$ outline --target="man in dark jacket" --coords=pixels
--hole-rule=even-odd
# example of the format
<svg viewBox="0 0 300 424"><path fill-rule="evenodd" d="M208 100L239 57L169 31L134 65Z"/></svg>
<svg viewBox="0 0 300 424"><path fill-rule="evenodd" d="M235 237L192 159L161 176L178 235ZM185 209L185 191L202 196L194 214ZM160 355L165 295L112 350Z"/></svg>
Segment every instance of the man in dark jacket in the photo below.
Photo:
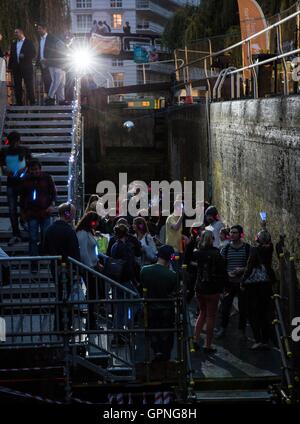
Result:
<svg viewBox="0 0 300 424"><path fill-rule="evenodd" d="M43 249L45 254L62 256L63 260L66 260L68 256L80 261L80 253L78 241L77 236L75 231L70 224L73 222L76 213L76 209L72 204L68 203L64 203L59 206L58 211L59 215L59 219L49 226L46 232L44 241L44 245Z"/></svg>
<svg viewBox="0 0 300 424"><path fill-rule="evenodd" d="M175 251L171 246L163 245L158 250L158 259L156 264L144 266L141 271L141 284L145 293L144 296L150 299L167 299L172 297L176 291L177 287L177 274L169 269L171 258ZM161 302L158 301L149 303L148 310L148 318L149 328L159 330L151 335L151 346L154 352L155 356L154 360L167 361L170 359L174 340L174 332L160 332L159 329L174 328L175 314L174 302Z"/></svg>
<svg viewBox="0 0 300 424"><path fill-rule="evenodd" d="M38 256L39 252L38 251L39 229L41 234L41 240L43 240L45 232L51 223L50 217L54 210L56 191L54 183L52 178L49 174L42 172L41 165L38 160L32 160L28 166L28 174L22 182L20 189L20 202L21 214L24 221L28 223L29 239L29 252L30 256Z"/></svg>
<svg viewBox="0 0 300 424"><path fill-rule="evenodd" d="M22 80L24 80L25 85L28 99L31 105L35 105L35 100L33 82L33 66L32 62L36 54L34 46L31 40L25 38L24 31L20 28L16 28L15 33L16 40L12 43L10 51L10 57L8 67L8 69L12 71L13 76L15 93L16 101L17 105L23 105L22 92Z"/></svg>
<svg viewBox="0 0 300 424"><path fill-rule="evenodd" d="M40 37L39 41L39 45L37 61L36 66L39 66L41 69L42 75L45 91L48 94L52 81L46 59L47 57L51 56L52 51L55 47L56 40L53 35L48 33L47 25L43 23L39 23L37 27L37 31Z"/></svg>
<svg viewBox="0 0 300 424"><path fill-rule="evenodd" d="M45 87L48 97L45 104L54 106L56 98L58 104L65 105L65 93L66 75L65 68L67 59L66 55L67 47L63 41L57 37L47 32L47 25L41 22L37 27L40 37L41 35L39 48L38 59L41 64L42 69L45 69L43 76L45 75L46 83L44 78Z"/></svg>
<svg viewBox="0 0 300 424"><path fill-rule="evenodd" d="M69 203L65 203L60 205L58 209L59 219L49 226L46 232L44 241L43 250L45 254L52 256L62 256L62 261L66 263L68 256L80 261L80 252L79 245L76 233L71 224L75 218L76 210L75 206ZM59 310L59 317L58 322L55 315L54 329L58 328L60 331L64 329L63 310ZM62 280L61 276L59 276L58 283L58 300L63 300L63 286L61 282ZM72 278L68 278L67 285L67 296L68 298L71 292ZM68 321L68 328L72 327L72 313L69 309L67 313ZM55 269L52 263L51 270L54 280L55 278Z"/></svg>
<svg viewBox="0 0 300 424"><path fill-rule="evenodd" d="M11 223L13 235L7 244L12 245L21 241L21 237L18 220L18 214L17 209L20 185L22 180L26 174L26 167L28 162L31 158L31 152L25 147L20 145L20 135L16 130L8 134L7 141L9 145L0 151L0 166L4 168L4 171L7 176L7 198L9 210L9 215Z"/></svg>

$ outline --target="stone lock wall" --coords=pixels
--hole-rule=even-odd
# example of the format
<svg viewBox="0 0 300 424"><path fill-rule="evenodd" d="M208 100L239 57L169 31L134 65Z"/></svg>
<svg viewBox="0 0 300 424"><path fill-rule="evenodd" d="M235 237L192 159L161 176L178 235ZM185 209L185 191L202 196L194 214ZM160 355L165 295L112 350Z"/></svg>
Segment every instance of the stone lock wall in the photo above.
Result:
<svg viewBox="0 0 300 424"><path fill-rule="evenodd" d="M255 100L231 101L211 104L210 113L213 201L219 208L222 216L227 224L238 223L243 225L248 238L252 239L259 228L259 211L266 211L268 215L268 225L273 237L273 241L277 241L280 233L284 233L290 251L294 253L299 264L300 256L300 102L300 96L290 96Z"/></svg>

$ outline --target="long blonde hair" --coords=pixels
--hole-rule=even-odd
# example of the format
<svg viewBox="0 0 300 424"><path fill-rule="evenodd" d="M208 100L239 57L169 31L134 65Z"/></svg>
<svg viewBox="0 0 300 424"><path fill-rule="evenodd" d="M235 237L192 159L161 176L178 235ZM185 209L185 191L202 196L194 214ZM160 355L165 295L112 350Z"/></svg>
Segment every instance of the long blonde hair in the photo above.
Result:
<svg viewBox="0 0 300 424"><path fill-rule="evenodd" d="M204 230L201 235L201 236L199 244L199 248L203 248L212 247L214 239L213 232L208 230Z"/></svg>

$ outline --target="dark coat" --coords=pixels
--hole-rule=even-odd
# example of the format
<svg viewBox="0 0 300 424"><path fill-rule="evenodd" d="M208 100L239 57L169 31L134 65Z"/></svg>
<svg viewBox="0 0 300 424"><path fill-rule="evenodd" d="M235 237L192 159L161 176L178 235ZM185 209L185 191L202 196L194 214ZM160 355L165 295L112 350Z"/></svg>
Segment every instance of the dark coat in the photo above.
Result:
<svg viewBox="0 0 300 424"><path fill-rule="evenodd" d="M195 288L196 294L210 295L213 294L222 293L223 290L227 283L228 278L224 259L221 255L218 248L213 247L207 248L201 248L196 252L194 252L194 259L198 261L197 277L196 286Z"/></svg>
<svg viewBox="0 0 300 424"><path fill-rule="evenodd" d="M17 41L14 41L11 46L10 52L10 56L8 66L8 68L12 70L13 71L19 69L19 68L24 71L33 69L32 68L32 62L36 55L36 53L34 45L31 40L25 38L20 54L23 54L24 56L19 58L19 62L18 63L17 56Z"/></svg>
<svg viewBox="0 0 300 424"><path fill-rule="evenodd" d="M68 256L80 261L80 252L78 240L75 230L69 224L62 220L58 220L48 227L45 235L43 249L44 253L52 256L62 256L63 260L67 260Z"/></svg>
<svg viewBox="0 0 300 424"><path fill-rule="evenodd" d="M45 65L48 67L61 67L64 60L65 60L64 56L65 44L60 40L52 34L48 34L46 38L44 53ZM40 40L39 38L38 60L38 64L40 64L41 57L40 46Z"/></svg>
<svg viewBox="0 0 300 424"><path fill-rule="evenodd" d="M273 245L271 242L270 244L266 245L258 245L251 248L250 253L245 271L243 277L243 281L246 281L251 274L254 268L260 267L258 266L264 265L271 282L273 285L276 281L276 277L274 271L272 267Z"/></svg>

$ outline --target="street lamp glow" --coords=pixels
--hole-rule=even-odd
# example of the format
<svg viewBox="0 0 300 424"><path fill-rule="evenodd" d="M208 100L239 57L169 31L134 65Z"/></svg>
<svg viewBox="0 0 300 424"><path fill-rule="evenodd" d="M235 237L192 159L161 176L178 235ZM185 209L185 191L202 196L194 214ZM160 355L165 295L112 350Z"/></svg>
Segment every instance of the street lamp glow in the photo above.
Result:
<svg viewBox="0 0 300 424"><path fill-rule="evenodd" d="M79 47L78 49L74 49L71 54L70 57L71 65L75 72L81 74L86 74L91 72L93 68L94 62L94 55L93 50L87 47Z"/></svg>

